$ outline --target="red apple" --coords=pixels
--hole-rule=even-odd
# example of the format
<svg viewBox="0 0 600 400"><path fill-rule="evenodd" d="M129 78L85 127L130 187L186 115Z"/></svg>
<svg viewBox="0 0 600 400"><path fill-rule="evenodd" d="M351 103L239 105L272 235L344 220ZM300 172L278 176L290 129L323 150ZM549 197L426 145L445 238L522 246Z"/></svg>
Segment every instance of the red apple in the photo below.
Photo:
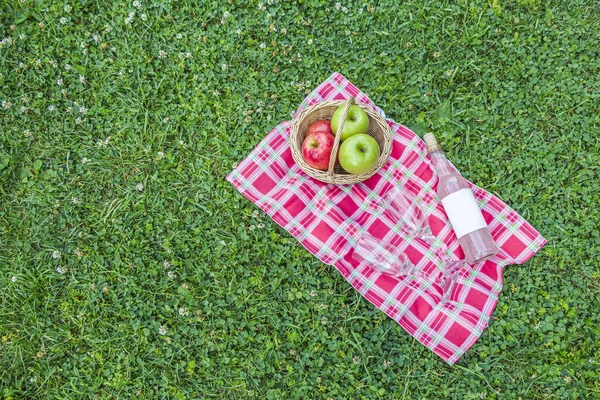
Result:
<svg viewBox="0 0 600 400"><path fill-rule="evenodd" d="M314 134L318 132L326 132L331 134L335 134L334 133L331 128L331 124L329 120L318 120L310 125L307 130L305 136L306 137L307 137Z"/></svg>
<svg viewBox="0 0 600 400"><path fill-rule="evenodd" d="M306 137L302 146L302 154L303 158L308 165L316 169L323 170L328 170L330 158L334 143L335 138L331 133L320 131Z"/></svg>

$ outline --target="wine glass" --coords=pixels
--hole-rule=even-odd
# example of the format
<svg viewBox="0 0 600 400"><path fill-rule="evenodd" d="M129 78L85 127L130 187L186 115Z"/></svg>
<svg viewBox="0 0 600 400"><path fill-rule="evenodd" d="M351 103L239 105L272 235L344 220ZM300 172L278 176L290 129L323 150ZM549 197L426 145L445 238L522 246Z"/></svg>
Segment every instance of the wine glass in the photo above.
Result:
<svg viewBox="0 0 600 400"><path fill-rule="evenodd" d="M376 238L367 232L364 232L360 237L354 250L353 257L362 264L365 263L369 266L375 268L384 273L396 277L400 277L408 274L414 271L415 267L405 254L396 246L394 246L387 242Z"/></svg>
<svg viewBox="0 0 600 400"><path fill-rule="evenodd" d="M384 209L394 220L399 222L402 229L407 233L415 236L426 242L433 250L440 261L438 264L441 270L441 274L433 280L442 287L445 296L449 296L451 290L455 281L456 271L463 266L465 260L457 260L452 258L449 254L449 250L444 242L433 234L429 225L427 215L419 205L417 200L411 201L406 195L404 190L398 186L395 186L386 193L382 200L382 205Z"/></svg>

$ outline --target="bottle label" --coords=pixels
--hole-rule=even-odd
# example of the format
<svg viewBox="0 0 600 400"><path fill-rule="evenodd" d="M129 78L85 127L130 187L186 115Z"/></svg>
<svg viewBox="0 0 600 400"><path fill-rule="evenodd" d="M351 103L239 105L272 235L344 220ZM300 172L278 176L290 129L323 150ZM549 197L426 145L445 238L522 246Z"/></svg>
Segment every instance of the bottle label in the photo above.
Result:
<svg viewBox="0 0 600 400"><path fill-rule="evenodd" d="M484 219L480 209L470 188L465 188L451 194L442 199L442 203L457 237L460 238L465 235L482 228L487 227L487 224Z"/></svg>

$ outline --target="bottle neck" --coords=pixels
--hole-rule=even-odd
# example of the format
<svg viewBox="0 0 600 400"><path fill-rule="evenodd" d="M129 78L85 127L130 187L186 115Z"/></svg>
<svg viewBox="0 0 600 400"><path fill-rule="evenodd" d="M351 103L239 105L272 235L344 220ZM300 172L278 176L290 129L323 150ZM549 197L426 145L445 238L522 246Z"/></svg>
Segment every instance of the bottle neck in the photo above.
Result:
<svg viewBox="0 0 600 400"><path fill-rule="evenodd" d="M439 176L443 176L454 173L454 170L451 165L449 161L442 150L437 150L430 153L430 156L435 169Z"/></svg>

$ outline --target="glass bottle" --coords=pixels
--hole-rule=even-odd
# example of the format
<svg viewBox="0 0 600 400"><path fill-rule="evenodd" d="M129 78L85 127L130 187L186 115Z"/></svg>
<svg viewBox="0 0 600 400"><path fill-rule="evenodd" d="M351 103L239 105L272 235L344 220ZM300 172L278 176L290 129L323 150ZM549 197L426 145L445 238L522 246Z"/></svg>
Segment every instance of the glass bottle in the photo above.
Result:
<svg viewBox="0 0 600 400"><path fill-rule="evenodd" d="M453 229L464 252L466 261L471 264L487 259L497 254L498 250L485 220L467 181L461 174L454 169L445 155L433 134L428 132L423 137L433 164L439 178L437 192L447 214Z"/></svg>

